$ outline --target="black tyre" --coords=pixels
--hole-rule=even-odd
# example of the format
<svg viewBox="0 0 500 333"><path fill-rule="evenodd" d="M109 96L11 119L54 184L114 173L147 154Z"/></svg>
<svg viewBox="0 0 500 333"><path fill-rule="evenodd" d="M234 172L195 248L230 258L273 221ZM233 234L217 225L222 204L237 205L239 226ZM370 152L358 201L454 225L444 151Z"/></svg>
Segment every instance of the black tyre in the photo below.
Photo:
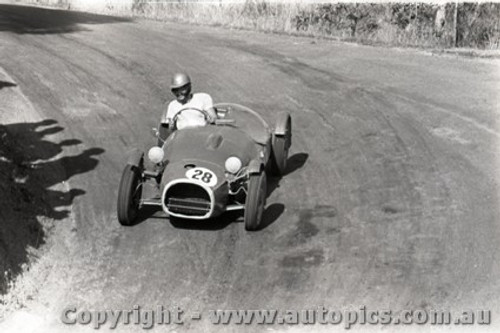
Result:
<svg viewBox="0 0 500 333"><path fill-rule="evenodd" d="M291 118L289 114L284 114L280 116L277 122L277 127L285 128L285 134L273 134L272 147L272 174L278 176L283 176L286 172L289 149L291 145L292 127Z"/></svg>
<svg viewBox="0 0 500 333"><path fill-rule="evenodd" d="M245 228L248 231L255 231L260 227L266 202L267 190L267 183L266 174L264 171L259 174L254 174L250 175L245 206L244 218Z"/></svg>
<svg viewBox="0 0 500 333"><path fill-rule="evenodd" d="M139 210L140 201L142 194L142 188L140 171L138 167L130 165L127 165L123 171L119 187L117 205L118 220L121 225L129 226L133 224Z"/></svg>

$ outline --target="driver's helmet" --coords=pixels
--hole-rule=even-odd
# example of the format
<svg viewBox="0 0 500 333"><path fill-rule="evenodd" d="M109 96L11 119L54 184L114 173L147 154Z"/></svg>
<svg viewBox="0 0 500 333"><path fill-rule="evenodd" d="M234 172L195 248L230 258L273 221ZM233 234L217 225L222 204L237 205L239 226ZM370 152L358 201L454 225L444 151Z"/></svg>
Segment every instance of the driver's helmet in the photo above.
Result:
<svg viewBox="0 0 500 333"><path fill-rule="evenodd" d="M176 73L172 78L170 88L172 90L178 89L184 87L188 85L191 85L191 80L189 76L187 74L183 73Z"/></svg>

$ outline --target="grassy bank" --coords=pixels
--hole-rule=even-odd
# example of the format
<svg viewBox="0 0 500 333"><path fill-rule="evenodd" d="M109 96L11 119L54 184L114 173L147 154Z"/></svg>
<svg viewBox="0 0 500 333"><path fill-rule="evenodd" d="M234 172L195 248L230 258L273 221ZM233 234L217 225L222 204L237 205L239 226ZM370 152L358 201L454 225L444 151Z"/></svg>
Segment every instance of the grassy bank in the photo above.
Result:
<svg viewBox="0 0 500 333"><path fill-rule="evenodd" d="M342 40L389 45L433 47L462 47L498 49L500 44L500 3L459 3L457 7L454 3L445 4L415 3L332 3L314 4L302 2L274 2L250 0L238 2L224 0L207 2L208 1L164 1L132 0L121 1L117 0L38 0L32 2L101 13L143 17L160 20L222 26L271 32L327 37Z"/></svg>
<svg viewBox="0 0 500 333"><path fill-rule="evenodd" d="M282 2L261 0L218 0L180 1L118 0L21 0L18 2L43 4L64 8L108 14L143 17L158 20L220 26L263 31L324 37L364 43L403 46L432 47L466 47L484 49L500 49L500 3L453 3L443 4L421 3L307 3L303 1Z"/></svg>

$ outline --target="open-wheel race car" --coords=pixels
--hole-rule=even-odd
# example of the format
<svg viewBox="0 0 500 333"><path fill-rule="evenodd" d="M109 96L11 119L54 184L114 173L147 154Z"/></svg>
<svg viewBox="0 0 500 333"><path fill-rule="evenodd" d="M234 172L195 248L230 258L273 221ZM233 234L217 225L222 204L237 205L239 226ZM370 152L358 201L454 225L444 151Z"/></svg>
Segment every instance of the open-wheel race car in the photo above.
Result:
<svg viewBox="0 0 500 333"><path fill-rule="evenodd" d="M118 219L121 225L132 225L141 207L149 205L160 206L170 218L204 220L216 217L227 211L244 210L244 222L246 230L257 230L261 224L265 207L267 194L267 173L282 176L286 170L289 149L291 145L292 126L290 114L285 112L278 113L274 127L269 126L257 112L237 104L223 103L214 105L217 115L215 123L200 127L195 127L176 130L161 144L150 149L148 153L149 163L145 163L145 154L137 149L132 153L123 172L119 187L117 207ZM208 119L206 111L190 108L179 112L171 122L173 126L184 111L201 113ZM147 169L146 164L153 165Z"/></svg>

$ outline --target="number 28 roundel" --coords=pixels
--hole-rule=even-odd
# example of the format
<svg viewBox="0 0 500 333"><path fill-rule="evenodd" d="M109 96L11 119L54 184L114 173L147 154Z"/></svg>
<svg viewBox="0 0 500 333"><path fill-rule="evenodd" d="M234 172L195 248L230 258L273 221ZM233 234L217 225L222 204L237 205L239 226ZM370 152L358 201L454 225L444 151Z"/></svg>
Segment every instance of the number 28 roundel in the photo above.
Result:
<svg viewBox="0 0 500 333"><path fill-rule="evenodd" d="M185 177L205 184L208 186L212 187L216 185L217 183L217 176L210 170L206 168L200 167L197 167L190 169L186 172Z"/></svg>

